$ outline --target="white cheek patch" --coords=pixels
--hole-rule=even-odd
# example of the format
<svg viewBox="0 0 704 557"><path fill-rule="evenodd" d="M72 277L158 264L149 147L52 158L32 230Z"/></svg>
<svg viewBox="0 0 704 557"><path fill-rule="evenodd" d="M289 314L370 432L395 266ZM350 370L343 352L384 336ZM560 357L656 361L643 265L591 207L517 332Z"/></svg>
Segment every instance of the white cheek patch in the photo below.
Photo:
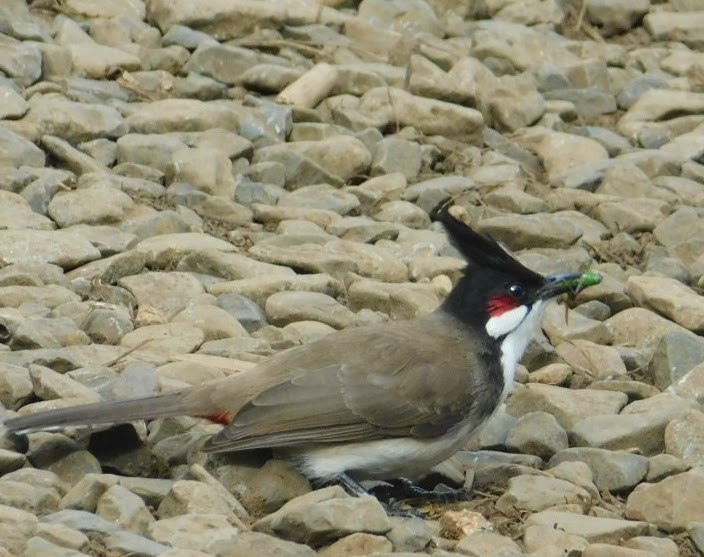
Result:
<svg viewBox="0 0 704 557"><path fill-rule="evenodd" d="M528 306L522 305L496 316L492 317L486 322L486 330L489 335L494 338L502 337L510 332L520 325L528 313Z"/></svg>

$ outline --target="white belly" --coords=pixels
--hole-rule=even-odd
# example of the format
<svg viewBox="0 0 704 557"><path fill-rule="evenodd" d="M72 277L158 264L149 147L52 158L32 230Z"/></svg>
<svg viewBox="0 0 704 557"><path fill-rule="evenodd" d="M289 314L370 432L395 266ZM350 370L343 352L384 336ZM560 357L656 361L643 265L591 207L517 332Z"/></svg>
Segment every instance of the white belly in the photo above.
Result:
<svg viewBox="0 0 704 557"><path fill-rule="evenodd" d="M287 449L282 455L293 461L303 474L312 479L329 481L346 472L355 479L389 479L404 477L412 479L421 477L433 467L451 456L464 446L472 435L474 428L468 423L440 437L426 440L410 438L400 438L309 447L298 449Z"/></svg>

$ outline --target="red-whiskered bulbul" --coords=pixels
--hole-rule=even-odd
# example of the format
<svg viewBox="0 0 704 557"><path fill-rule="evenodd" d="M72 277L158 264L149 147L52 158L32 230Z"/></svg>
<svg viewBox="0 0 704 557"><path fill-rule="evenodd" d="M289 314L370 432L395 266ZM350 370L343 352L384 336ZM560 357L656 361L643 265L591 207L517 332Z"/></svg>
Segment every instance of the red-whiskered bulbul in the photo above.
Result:
<svg viewBox="0 0 704 557"><path fill-rule="evenodd" d="M444 209L438 213L453 243L468 261L462 276L438 310L417 320L386 323L338 331L314 342L284 351L247 371L214 382L173 393L132 400L109 401L41 412L7 420L5 426L10 432L26 432L69 425L91 425L184 415L207 417L226 425L204 445L204 451L215 452L270 448L294 462L307 477L316 480L418 477L462 448L474 432L508 395L519 359L538 326L546 300L582 287L581 273L566 273L544 276L525 267L494 240L471 229Z"/></svg>

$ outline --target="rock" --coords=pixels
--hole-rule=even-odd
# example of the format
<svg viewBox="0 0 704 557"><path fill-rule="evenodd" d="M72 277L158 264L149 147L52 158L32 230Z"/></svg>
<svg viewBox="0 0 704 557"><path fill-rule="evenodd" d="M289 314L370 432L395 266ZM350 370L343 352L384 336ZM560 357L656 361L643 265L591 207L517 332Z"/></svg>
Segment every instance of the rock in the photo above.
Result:
<svg viewBox="0 0 704 557"><path fill-rule="evenodd" d="M482 555L499 554L511 555L512 552L519 556L520 552L519 545L508 537L492 532L475 532L465 537L459 541L455 549L461 554L473 557L481 557Z"/></svg>
<svg viewBox="0 0 704 557"><path fill-rule="evenodd" d="M190 301L204 291L200 282L190 274L175 272L168 273L154 272L149 272L122 278L118 281L119 285L125 288L133 294L139 303L139 311L136 318L136 324L162 324L170 320L183 310Z"/></svg>
<svg viewBox="0 0 704 557"><path fill-rule="evenodd" d="M422 164L421 155L421 148L418 143L396 138L384 138L376 144L371 164L370 173L371 176L376 176L389 174L393 172L400 172L408 179L413 179L417 176Z"/></svg>
<svg viewBox="0 0 704 557"><path fill-rule="evenodd" d="M648 371L656 387L664 389L676 383L697 366L704 361L704 342L697 336L684 331L672 331L665 334L656 348L648 367Z"/></svg>
<svg viewBox="0 0 704 557"><path fill-rule="evenodd" d="M251 509L259 513L270 513L280 509L285 503L311 491L310 483L304 476L288 462L276 459L270 459L259 469L247 484L248 490L243 497L243 502Z"/></svg>
<svg viewBox="0 0 704 557"><path fill-rule="evenodd" d="M522 415L508 433L504 444L509 450L525 454L532 454L547 460L558 452L567 448L568 444L567 434L557 421L552 415L545 412L538 411Z"/></svg>
<svg viewBox="0 0 704 557"><path fill-rule="evenodd" d="M576 135L561 133L551 133L546 135L535 147L536 152L541 159L546 170L551 176L585 164L608 159L608 153L597 141Z"/></svg>
<svg viewBox="0 0 704 557"><path fill-rule="evenodd" d="M697 410L692 409L671 421L665 430L665 450L669 454L682 459L688 464L692 466L702 466L704 463L704 436L702 427L704 424L704 414Z"/></svg>
<svg viewBox="0 0 704 557"><path fill-rule="evenodd" d="M153 517L142 499L125 488L119 485L113 485L100 497L97 503L96 511L99 516L116 523L128 530L138 534L142 534L146 533L149 527L154 521Z"/></svg>
<svg viewBox="0 0 704 557"><path fill-rule="evenodd" d="M526 528L524 533L523 540L526 551L532 554L540 554L541 550L549 551L547 549L554 547L564 554L569 554L574 551L579 552L583 551L589 544L585 538L558 530L549 526L539 525L533 525Z"/></svg>
<svg viewBox="0 0 704 557"><path fill-rule="evenodd" d="M110 535L105 539L105 546L108 551L112 551L119 554L128 555L142 554L152 556L162 555L169 551L169 547L163 544L160 544L145 537L125 531L121 531Z"/></svg>
<svg viewBox="0 0 704 557"><path fill-rule="evenodd" d="M628 497L625 514L631 520L645 520L668 532L676 532L685 529L690 522L697 521L702 522L702 510L697 494L701 493L704 470L700 467L684 473L669 477L655 484L640 484Z"/></svg>
<svg viewBox="0 0 704 557"><path fill-rule="evenodd" d="M354 533L341 539L322 549L317 553L322 557L339 557L355 555L368 555L378 553L391 553L393 549L392 543L386 537L362 533Z"/></svg>
<svg viewBox="0 0 704 557"><path fill-rule="evenodd" d="M270 161L276 161L283 162L288 153L297 153L309 159L326 173L337 176L339 180L345 182L355 176L368 173L372 157L365 145L360 141L353 137L343 135L341 136L328 138L324 141L299 141L265 147L257 150L252 160L255 163Z"/></svg>
<svg viewBox="0 0 704 557"><path fill-rule="evenodd" d="M688 12L684 11L676 13L658 12L649 13L644 19L644 26L653 37L657 40L668 40L675 37L679 40L696 44L701 41L700 30L700 26L704 21L700 12Z"/></svg>
<svg viewBox="0 0 704 557"><path fill-rule="evenodd" d="M637 536L627 541L624 545L624 547L632 549L647 551L663 557L677 557L679 554L679 550L675 542L669 539L652 536Z"/></svg>
<svg viewBox="0 0 704 557"><path fill-rule="evenodd" d="M389 517L392 528L384 535L390 540L397 551L415 552L424 550L432 540L433 534L426 521L416 517L393 517Z"/></svg>
<svg viewBox="0 0 704 557"><path fill-rule="evenodd" d="M400 89L383 87L369 90L362 97L358 109L361 114L388 124L395 123L402 126L412 126L424 134L431 135L439 134L456 139L469 139L480 131L484 123L481 113L476 110L441 101L414 96Z"/></svg>
<svg viewBox="0 0 704 557"><path fill-rule="evenodd" d="M548 510L533 514L526 520L526 527L539 526L544 526L573 535L582 537L591 543L619 543L632 537L649 533L651 526L646 522L634 520L622 520L579 515L574 513Z"/></svg>
<svg viewBox="0 0 704 557"><path fill-rule="evenodd" d="M225 516L215 514L185 514L174 517L158 520L150 524L148 536L155 541L184 549L207 551L209 547L222 543L231 544L239 535L239 531L228 522Z"/></svg>
<svg viewBox="0 0 704 557"><path fill-rule="evenodd" d="M63 228L78 224L107 224L119 222L124 219L126 210L133 208L133 203L129 196L119 191L109 187L95 187L87 189L56 194L49 204L49 215ZM81 202L76 201L80 198Z"/></svg>
<svg viewBox="0 0 704 557"><path fill-rule="evenodd" d="M236 557L240 555L275 555L283 557L314 557L317 553L308 546L279 539L273 536L254 532L241 532L233 540L218 540L208 545L208 553L220 557ZM338 555L336 552L331 555Z"/></svg>
<svg viewBox="0 0 704 557"><path fill-rule="evenodd" d="M520 215L500 216L488 218L481 221L478 228L480 232L489 234L496 239L504 243L512 250L546 247L558 247L565 248L570 246L582 236L582 230L569 220L561 217L557 214L543 215Z"/></svg>
<svg viewBox="0 0 704 557"><path fill-rule="evenodd" d="M653 276L631 276L628 281L626 288L627 293L634 298L639 305L652 309L660 313L693 332L704 332L704 300L693 290L672 278Z"/></svg>
<svg viewBox="0 0 704 557"><path fill-rule="evenodd" d="M594 379L624 377L627 373L627 369L621 357L616 349L612 347L599 345L586 340L575 339L569 342L560 343L556 348L556 352L571 368L576 373Z"/></svg>
<svg viewBox="0 0 704 557"><path fill-rule="evenodd" d="M356 532L362 532L374 534L382 534L391 530L391 525L383 509L376 499L372 497L351 498L339 487L335 486L316 491L306 495L300 496L285 504L281 509L259 520L253 527L254 531L276 534L290 541L304 541L313 545L321 545Z"/></svg>
<svg viewBox="0 0 704 557"><path fill-rule="evenodd" d="M519 475L510 479L508 489L496 502L496 509L508 516L512 516L523 511L537 512L556 505L575 504L585 510L591 505L591 497L587 491L566 481L558 479L531 475Z"/></svg>
<svg viewBox="0 0 704 557"><path fill-rule="evenodd" d="M693 368L685 375L668 389L672 393L686 399L693 400L700 404L704 401L704 364L699 364Z"/></svg>
<svg viewBox="0 0 704 557"><path fill-rule="evenodd" d="M532 383L514 390L507 403L507 413L517 416L521 416L530 412L543 411L551 414L555 417L562 427L569 431L582 419L590 416L609 415L614 416L625 406L627 399L626 394L606 391L580 390L573 390L555 386Z"/></svg>
<svg viewBox="0 0 704 557"><path fill-rule="evenodd" d="M409 202L401 200L395 200L381 204L378 211L373 214L373 218L379 221L394 223L416 229L420 229L427 228L430 224L430 220L426 212Z"/></svg>
<svg viewBox="0 0 704 557"><path fill-rule="evenodd" d="M387 283L374 280L360 279L355 281L348 287L348 306L353 311L360 311L365 308L373 308L377 311L381 311L396 319L410 319L422 316L436 309L441 302L443 289L432 283L404 284Z"/></svg>
<svg viewBox="0 0 704 557"><path fill-rule="evenodd" d="M290 246L278 246L272 243L258 243L250 249L250 253L258 259L270 264L284 265L314 273L328 273L339 278L349 271L374 279L391 282L404 282L408 275L407 267L392 253L387 248L342 240L333 240L322 245L307 243Z"/></svg>
<svg viewBox="0 0 704 557"><path fill-rule="evenodd" d="M614 492L620 492L631 489L643 479L648 471L649 463L648 459L638 455L625 452L609 451L601 449L583 448L574 447L561 451L550 459L549 466L555 466L563 462L576 461L587 462L594 474L594 484L601 490L608 490Z"/></svg>
<svg viewBox="0 0 704 557"><path fill-rule="evenodd" d="M618 416L595 416L587 417L575 424L570 432L574 443L579 446L587 446L615 450L629 450L637 447L644 455L653 455L664 450L664 432L667 425L672 419L683 414L690 408L688 401L668 394L660 394L628 405Z"/></svg>
<svg viewBox="0 0 704 557"><path fill-rule="evenodd" d="M170 490L160 503L156 513L159 519L171 518L189 514L216 514L224 516L231 522L235 523L236 519L230 505L216 489L200 481L180 480L173 483Z"/></svg>
<svg viewBox="0 0 704 557"><path fill-rule="evenodd" d="M632 29L637 22L650 10L650 4L649 0L640 0L636 2L622 3L610 3L603 0L590 0L586 7L586 13L591 23L600 27L603 35L608 36Z"/></svg>
<svg viewBox="0 0 704 557"><path fill-rule="evenodd" d="M17 167L24 166L32 166L43 167L45 163L45 156L43 152L30 141L18 134L8 129L0 128L0 165L5 166Z"/></svg>
<svg viewBox="0 0 704 557"><path fill-rule="evenodd" d="M605 325L612 332L613 344L649 348L655 348L667 332L674 331L685 331L687 330L647 309L641 308L629 308L618 313L605 321Z"/></svg>

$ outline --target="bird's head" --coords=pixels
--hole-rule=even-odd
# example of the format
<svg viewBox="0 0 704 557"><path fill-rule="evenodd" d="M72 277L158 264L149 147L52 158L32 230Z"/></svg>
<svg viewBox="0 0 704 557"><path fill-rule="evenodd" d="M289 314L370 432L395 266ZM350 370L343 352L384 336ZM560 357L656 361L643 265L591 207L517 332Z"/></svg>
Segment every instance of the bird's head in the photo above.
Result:
<svg viewBox="0 0 704 557"><path fill-rule="evenodd" d="M462 277L443 304L442 309L474 327L483 327L487 334L494 339L502 339L525 323L537 321L547 300L564 293L575 292L580 288L599 281L598 275L573 272L564 272L546 276L531 270L518 261L513 255L491 237L478 233L451 214L445 207L436 214L445 227L453 244L467 259L467 266Z"/></svg>

